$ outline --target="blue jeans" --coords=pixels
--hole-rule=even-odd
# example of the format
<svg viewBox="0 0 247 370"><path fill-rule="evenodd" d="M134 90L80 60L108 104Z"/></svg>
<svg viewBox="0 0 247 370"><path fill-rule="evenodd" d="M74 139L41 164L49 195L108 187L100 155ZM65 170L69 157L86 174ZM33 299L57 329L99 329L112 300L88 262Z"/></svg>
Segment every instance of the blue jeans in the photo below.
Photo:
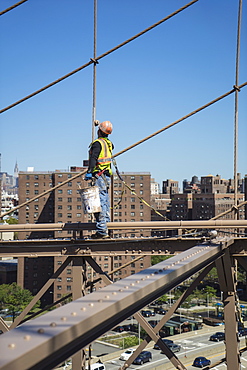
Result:
<svg viewBox="0 0 247 370"><path fill-rule="evenodd" d="M101 175L100 177L96 179L95 186L98 186L99 190L101 208L101 212L94 213L94 214L96 221L96 227L97 233L101 234L102 235L107 235L108 233L107 224L110 220L110 203L108 191L110 184L110 177L108 176L104 176L106 183Z"/></svg>

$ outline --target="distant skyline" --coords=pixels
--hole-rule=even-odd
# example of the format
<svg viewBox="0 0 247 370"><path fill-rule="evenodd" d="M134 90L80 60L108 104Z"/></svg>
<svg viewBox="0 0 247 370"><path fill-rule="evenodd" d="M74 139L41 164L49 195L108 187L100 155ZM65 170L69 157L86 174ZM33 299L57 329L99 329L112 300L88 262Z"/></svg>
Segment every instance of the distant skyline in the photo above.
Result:
<svg viewBox="0 0 247 370"><path fill-rule="evenodd" d="M111 137L117 153L231 90L235 82L237 23L239 0L198 0L197 2L162 24L99 61L97 67L96 120L111 120L114 128ZM0 77L0 110L43 87L88 62L93 56L93 1L68 0L50 0L34 1L30 0L1 16L0 23L1 40ZM26 171L29 166L38 171L53 171L57 169L67 169L71 166L82 166L82 160L87 159L88 149L92 135L92 99L93 69L92 65L0 115L0 138L1 170L13 175L16 159L20 171ZM119 170L126 172L149 172L158 184L167 179L178 180L180 188L184 179L191 180L192 176L220 175L226 179L233 178L234 128L234 93L222 100L116 158ZM97 45L97 57L172 13L189 2L180 0L126 0L122 3L111 0L98 0ZM247 171L247 86L239 94L239 134L238 171L243 179ZM240 56L239 85L247 81L247 4L243 1ZM15 2L7 0L1 0L0 12L9 7Z"/></svg>

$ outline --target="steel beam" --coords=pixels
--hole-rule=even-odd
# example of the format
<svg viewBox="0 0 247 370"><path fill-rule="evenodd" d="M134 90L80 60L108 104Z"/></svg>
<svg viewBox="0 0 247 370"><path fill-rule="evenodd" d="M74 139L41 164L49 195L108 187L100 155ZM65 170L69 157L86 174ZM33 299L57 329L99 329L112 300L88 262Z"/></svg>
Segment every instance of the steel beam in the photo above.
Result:
<svg viewBox="0 0 247 370"><path fill-rule="evenodd" d="M225 328L226 357L227 369L230 370L240 370L241 363L240 363L239 340L237 334L237 321L236 298L236 282L234 278L234 270L233 261L231 257L228 248L225 253L223 257L222 255L221 261L217 261L216 265L218 272L220 287L223 293L224 314Z"/></svg>
<svg viewBox="0 0 247 370"><path fill-rule="evenodd" d="M42 256L104 256L131 255L136 256L145 254L146 255L172 255L186 250L192 247L197 243L202 241L202 238L194 238L188 237L186 238L161 238L127 239L91 240L73 240L67 239L61 240L57 239L51 240L28 240L0 241L0 257L12 256L13 257L25 257L34 258ZM234 250L232 247L230 252L236 254L239 256L244 256L247 249L247 238L230 238L229 241L229 245L234 244ZM223 243L227 243L225 239Z"/></svg>
<svg viewBox="0 0 247 370"><path fill-rule="evenodd" d="M111 230L139 229L189 229L193 228L197 229L234 228L243 228L247 227L247 220L215 220L212 219L208 220L204 220L200 221L196 220L188 221L153 221L131 222L111 222L107 223L108 229ZM0 232L7 231L13 231L17 232L24 231L65 231L72 230L76 231L85 230L95 230L96 223L47 223L49 224L41 223L34 224L0 224Z"/></svg>
<svg viewBox="0 0 247 370"><path fill-rule="evenodd" d="M57 309L33 320L29 321L6 333L0 337L0 370L27 370L51 369L87 345L131 315L179 284L192 275L213 262L217 258L224 254L225 246L221 244L201 244L156 265L103 288Z"/></svg>

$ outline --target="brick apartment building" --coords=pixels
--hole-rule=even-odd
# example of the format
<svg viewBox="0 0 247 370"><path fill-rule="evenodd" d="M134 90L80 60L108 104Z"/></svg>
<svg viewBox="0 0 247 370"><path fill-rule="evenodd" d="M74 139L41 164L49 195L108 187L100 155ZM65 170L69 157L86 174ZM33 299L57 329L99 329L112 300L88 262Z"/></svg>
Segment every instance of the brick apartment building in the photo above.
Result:
<svg viewBox="0 0 247 370"><path fill-rule="evenodd" d="M64 223L91 222L91 215L83 213L81 198L78 190L89 185L79 176L78 178L70 182L23 207L19 211L19 223ZM124 186L122 182L115 174L112 178L112 185L110 192L113 204L112 221L151 221L151 210L140 201L139 196L150 204L150 182L151 178L149 173L121 173L122 178L131 190ZM40 257L38 258L19 258L18 265L18 275L19 283L35 294L61 265L64 261L64 257ZM39 172L19 172L19 200L20 204L72 177L84 168L74 168L69 171ZM57 279L53 286L42 298L42 305L47 305L71 292L73 288L72 268L70 264ZM98 256L94 259L103 269L107 273L133 260L136 256ZM145 257L114 273L114 280L126 277L150 266L150 257ZM18 239L57 238L67 238L72 236L70 231L60 231L50 232L19 232ZM121 237L150 236L150 231L139 230L136 234L135 230L124 230L124 232L114 231L114 237ZM87 276L89 280L97 275L88 265ZM97 283L96 288L103 286L101 281Z"/></svg>

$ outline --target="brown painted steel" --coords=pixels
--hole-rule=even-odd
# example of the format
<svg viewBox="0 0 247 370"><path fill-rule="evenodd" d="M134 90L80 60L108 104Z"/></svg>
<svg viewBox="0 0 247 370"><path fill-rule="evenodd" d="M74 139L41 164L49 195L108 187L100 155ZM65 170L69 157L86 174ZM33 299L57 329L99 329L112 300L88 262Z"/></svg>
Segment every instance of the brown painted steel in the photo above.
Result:
<svg viewBox="0 0 247 370"><path fill-rule="evenodd" d="M5 370L44 369L51 369L116 325L129 316L171 289L190 276L211 263L224 253L224 245L215 245L201 244L169 259L90 294L33 320L27 322L12 330L0 337L0 369Z"/></svg>
<svg viewBox="0 0 247 370"><path fill-rule="evenodd" d="M247 227L247 220L214 220L196 221L154 221L132 222L109 222L107 225L110 230L123 229L184 229L197 228L201 229L224 228L235 228L237 227L242 228ZM95 230L95 223L57 223L47 224L16 224L12 225L0 224L0 232L9 231L35 231L33 230L41 231L45 231L52 230L56 231L69 230Z"/></svg>

